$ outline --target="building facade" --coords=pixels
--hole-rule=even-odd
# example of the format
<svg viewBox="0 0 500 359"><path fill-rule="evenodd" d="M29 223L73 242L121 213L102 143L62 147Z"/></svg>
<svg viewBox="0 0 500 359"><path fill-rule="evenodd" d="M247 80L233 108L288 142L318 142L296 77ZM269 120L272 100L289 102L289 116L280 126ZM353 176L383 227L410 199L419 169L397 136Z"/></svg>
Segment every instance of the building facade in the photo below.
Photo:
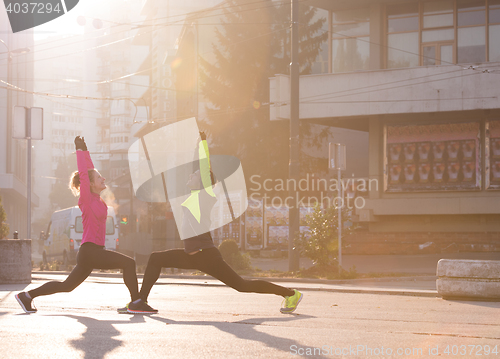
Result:
<svg viewBox="0 0 500 359"><path fill-rule="evenodd" d="M366 188L369 192L368 198L356 210L356 219L366 228L350 238L347 253L415 253L453 251L500 251L500 109L498 79L500 67L500 0L374 1L357 0L342 2L316 0L310 4L327 11L329 38L328 74L302 76L300 80L300 120L369 132L369 164ZM271 120L290 119L288 75L278 75L270 81Z"/></svg>
<svg viewBox="0 0 500 359"><path fill-rule="evenodd" d="M0 11L0 77L1 81L0 86L0 194L7 217L7 223L10 228L9 238L13 238L12 232L19 231L19 238L27 238L27 140L13 138L13 118L14 106L20 106L33 107L33 84L31 80L33 76L33 33L30 29L13 35L6 12ZM38 205L38 197L32 194L32 208Z"/></svg>

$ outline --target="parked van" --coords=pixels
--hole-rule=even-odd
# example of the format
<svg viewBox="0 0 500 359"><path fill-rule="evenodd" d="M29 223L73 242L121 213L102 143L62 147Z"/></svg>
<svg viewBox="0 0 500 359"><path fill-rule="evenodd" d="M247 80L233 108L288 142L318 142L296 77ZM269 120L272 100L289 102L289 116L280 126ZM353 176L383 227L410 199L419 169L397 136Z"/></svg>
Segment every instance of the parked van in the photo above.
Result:
<svg viewBox="0 0 500 359"><path fill-rule="evenodd" d="M44 263L54 260L60 260L65 264L76 262L76 254L80 246L83 234L82 215L80 208L76 206L69 208L60 210L53 213L51 219L44 237L44 242L42 256ZM118 250L119 228L116 218L114 208L108 206L106 226L105 248L111 250Z"/></svg>

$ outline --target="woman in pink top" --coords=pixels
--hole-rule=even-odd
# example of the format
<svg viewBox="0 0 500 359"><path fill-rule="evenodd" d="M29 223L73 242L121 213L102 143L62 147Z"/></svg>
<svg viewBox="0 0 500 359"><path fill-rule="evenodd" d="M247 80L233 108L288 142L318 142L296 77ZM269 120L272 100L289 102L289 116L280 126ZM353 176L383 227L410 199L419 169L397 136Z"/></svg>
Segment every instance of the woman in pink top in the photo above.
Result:
<svg viewBox="0 0 500 359"><path fill-rule="evenodd" d="M80 195L78 204L82 212L83 234L81 245L76 258L76 265L64 282L54 281L49 282L31 291L19 293L15 296L24 311L28 313L33 313L37 311L32 305L32 301L35 297L62 292L70 292L82 283L91 273L93 269L122 269L124 282L129 290L132 302L139 300L138 284L136 272L136 265L134 259L119 253L104 249L107 214L107 206L101 198L99 193L106 188L105 179L94 167L85 143L84 139L77 136L75 140L77 159L78 171L73 173L70 183L70 188L75 195Z"/></svg>

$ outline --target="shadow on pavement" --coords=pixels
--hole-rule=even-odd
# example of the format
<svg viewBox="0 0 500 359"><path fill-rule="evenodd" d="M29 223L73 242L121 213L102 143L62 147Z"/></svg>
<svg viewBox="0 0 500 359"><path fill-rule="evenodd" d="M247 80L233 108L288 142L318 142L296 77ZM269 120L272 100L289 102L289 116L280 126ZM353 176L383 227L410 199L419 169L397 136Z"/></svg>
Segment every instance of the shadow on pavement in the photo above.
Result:
<svg viewBox="0 0 500 359"><path fill-rule="evenodd" d="M261 325L266 325L265 323L277 322L282 323L303 319L317 318L313 316L298 314L291 314L280 318L275 317L271 318L250 318L235 322L225 321L177 321L170 319L153 316L150 316L151 319L159 321L169 325L184 325L207 326L212 326L220 330L233 335L244 340L258 341L266 345L267 347L276 349L290 354L292 346L296 346L296 348L303 348L308 347L292 339L278 337L273 335L257 331L256 328ZM244 330L236 330L234 324L245 325ZM316 358L325 358L327 357L321 356L313 356ZM302 355L305 357L310 357L307 355Z"/></svg>
<svg viewBox="0 0 500 359"><path fill-rule="evenodd" d="M87 329L82 335L80 339L71 340L70 343L74 348L81 350L84 354L84 358L88 358L97 359L104 358L106 354L121 346L123 341L112 338L121 334L113 325L116 324L139 323L146 321L142 316L134 316L127 320L98 320L88 317L73 315L66 315L62 314L61 316L75 319L80 323L84 325Z"/></svg>

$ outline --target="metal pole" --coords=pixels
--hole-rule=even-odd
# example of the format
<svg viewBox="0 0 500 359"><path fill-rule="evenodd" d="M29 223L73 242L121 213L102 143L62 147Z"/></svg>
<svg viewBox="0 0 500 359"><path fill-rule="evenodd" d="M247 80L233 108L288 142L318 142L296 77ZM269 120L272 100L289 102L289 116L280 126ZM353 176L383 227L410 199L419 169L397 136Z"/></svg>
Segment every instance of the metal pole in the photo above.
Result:
<svg viewBox="0 0 500 359"><path fill-rule="evenodd" d="M299 157L299 151L300 147L299 138L299 66L298 49L299 39L298 35L299 7L299 0L291 0L291 52L290 75L291 90L290 97L290 148L289 177L294 183L298 182L300 166ZM297 271L299 268L299 259L298 254L294 249L294 240L300 229L298 201L296 200L296 204L292 205L289 209L289 240L288 244L289 262L289 271ZM290 196L295 199L299 198L296 189L290 189Z"/></svg>
<svg viewBox="0 0 500 359"><path fill-rule="evenodd" d="M11 138L12 134L12 110L11 89L7 85L6 89L7 93L7 99L6 97L7 105L7 125L6 130L7 128L6 143L6 173L11 173L11 162L12 142ZM8 51L7 64L7 82L11 85L11 78L10 74L11 70L11 57L10 48L2 41L0 41L4 44Z"/></svg>
<svg viewBox="0 0 500 359"><path fill-rule="evenodd" d="M27 147L28 145L27 152L27 239L31 239L31 180L31 151L32 147L31 143L31 108L26 108L26 123Z"/></svg>
<svg viewBox="0 0 500 359"><path fill-rule="evenodd" d="M339 275L341 274L342 260L342 242L341 237L342 227L341 212L343 204L343 194L341 180L341 170L339 166L338 173L339 196L338 207L338 265ZM338 155L338 162L336 163L340 163L340 162L340 150L337 155Z"/></svg>
<svg viewBox="0 0 500 359"><path fill-rule="evenodd" d="M131 224L132 233L136 233L136 229L137 221L135 217L133 207L134 194L132 178L131 176L130 189L130 220L134 222Z"/></svg>

